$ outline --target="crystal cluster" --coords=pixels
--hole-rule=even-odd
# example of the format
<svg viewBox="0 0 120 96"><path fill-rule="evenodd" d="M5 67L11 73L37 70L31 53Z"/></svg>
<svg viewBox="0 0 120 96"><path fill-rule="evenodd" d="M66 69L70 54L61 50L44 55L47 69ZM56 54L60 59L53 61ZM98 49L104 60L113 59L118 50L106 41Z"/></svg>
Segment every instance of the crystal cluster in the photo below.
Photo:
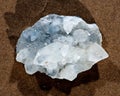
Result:
<svg viewBox="0 0 120 96"><path fill-rule="evenodd" d="M16 60L24 64L25 70L28 74L33 74L38 71L47 75L53 78L64 79L70 80L71 81L75 79L79 73L88 70L96 63L108 57L108 55L101 45L102 39L102 37L98 27L96 24L87 24L82 18L74 16L66 16L54 14L50 14L42 18L36 22L33 26L29 27L23 31L17 43L16 48L16 54L17 52Z"/></svg>

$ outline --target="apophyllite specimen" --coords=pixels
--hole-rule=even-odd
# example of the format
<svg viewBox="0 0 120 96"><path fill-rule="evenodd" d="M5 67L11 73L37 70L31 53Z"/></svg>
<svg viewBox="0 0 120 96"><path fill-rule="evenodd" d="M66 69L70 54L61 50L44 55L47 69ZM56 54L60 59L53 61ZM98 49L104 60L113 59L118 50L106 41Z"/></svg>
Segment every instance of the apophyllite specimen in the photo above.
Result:
<svg viewBox="0 0 120 96"><path fill-rule="evenodd" d="M84 20L79 17L73 16L67 16L52 14L51 14L44 17L39 20L31 27L29 27L23 31L17 43L16 48L16 54L17 52L16 60L24 64L25 69L28 74L33 74L38 71L42 73L44 73L53 78L64 79L70 80L71 81L75 79L79 73L88 70L96 63L108 57L108 55L101 45L102 39L102 37L98 27L96 24L87 24Z"/></svg>

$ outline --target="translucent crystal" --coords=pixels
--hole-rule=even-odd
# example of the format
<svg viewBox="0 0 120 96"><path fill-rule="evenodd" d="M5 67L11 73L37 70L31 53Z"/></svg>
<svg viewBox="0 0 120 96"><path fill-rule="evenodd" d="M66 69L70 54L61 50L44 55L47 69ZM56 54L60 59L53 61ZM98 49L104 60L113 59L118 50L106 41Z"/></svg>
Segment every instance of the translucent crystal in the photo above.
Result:
<svg viewBox="0 0 120 96"><path fill-rule="evenodd" d="M29 74L33 74L38 71L42 73L44 73L53 78L64 79L70 80L71 81L75 79L79 73L88 70L96 63L108 57L108 55L101 45L102 41L102 37L98 27L96 24L87 24L82 18L74 16L67 16L52 14L51 14L44 17L39 20L32 26L25 29L22 33L17 43L16 48L16 54L17 52L16 60L24 64L26 72Z"/></svg>

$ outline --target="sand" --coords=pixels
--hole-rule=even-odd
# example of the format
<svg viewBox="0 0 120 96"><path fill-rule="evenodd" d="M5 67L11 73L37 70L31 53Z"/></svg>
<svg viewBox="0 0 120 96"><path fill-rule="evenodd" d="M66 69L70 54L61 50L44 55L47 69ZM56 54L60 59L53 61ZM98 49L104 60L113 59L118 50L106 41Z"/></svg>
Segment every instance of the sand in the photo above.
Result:
<svg viewBox="0 0 120 96"><path fill-rule="evenodd" d="M120 27L120 0L0 0L0 96L120 96L120 63ZM82 73L77 76L79 77L72 82L70 82L66 80L54 80L50 78L44 74L37 73L31 76L25 73L24 67L22 64L15 61L15 46L21 32L27 27L32 25L40 18L51 13L53 13L65 15L74 15L82 17L86 22L91 23L96 23L99 27L102 33L103 37L103 46L109 54L110 56L109 58L99 62L90 70Z"/></svg>

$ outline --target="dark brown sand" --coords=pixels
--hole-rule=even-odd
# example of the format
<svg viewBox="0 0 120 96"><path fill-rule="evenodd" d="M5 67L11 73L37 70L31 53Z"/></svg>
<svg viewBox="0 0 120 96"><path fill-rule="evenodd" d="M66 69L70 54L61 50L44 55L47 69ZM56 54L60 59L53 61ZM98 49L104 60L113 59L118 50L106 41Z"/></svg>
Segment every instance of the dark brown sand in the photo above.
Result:
<svg viewBox="0 0 120 96"><path fill-rule="evenodd" d="M0 0L0 96L120 96L120 0L65 0ZM32 76L26 74L23 65L15 61L15 46L18 38L22 30L23 30L27 27L33 24L41 17L51 13L53 13L65 15L74 15L82 17L85 20L89 23L97 23L103 35L103 46L109 54L110 56L109 58L100 62L96 65L90 70L86 72L79 74L77 79L76 79L72 82L70 82L66 80L54 80L43 74L37 73Z"/></svg>

